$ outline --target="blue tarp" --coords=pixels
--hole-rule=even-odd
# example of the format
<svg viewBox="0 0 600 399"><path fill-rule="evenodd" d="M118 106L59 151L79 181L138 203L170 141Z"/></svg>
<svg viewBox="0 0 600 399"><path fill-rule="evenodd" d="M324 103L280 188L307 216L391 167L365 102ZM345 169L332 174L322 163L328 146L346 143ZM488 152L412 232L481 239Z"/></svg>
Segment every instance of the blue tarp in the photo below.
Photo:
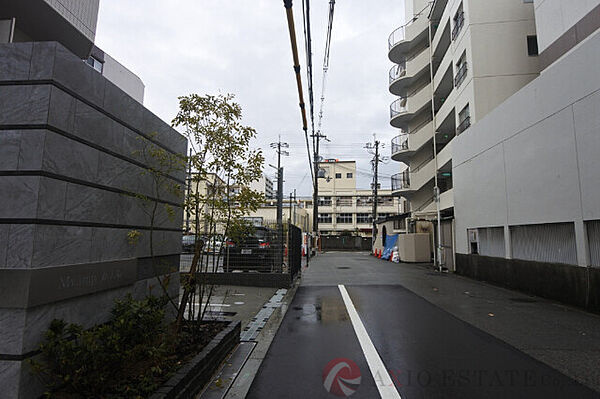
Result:
<svg viewBox="0 0 600 399"><path fill-rule="evenodd" d="M381 257L382 259L389 260L391 256L393 248L395 247L397 241L398 235L399 234L394 234L396 235L386 235L386 237L384 249Z"/></svg>

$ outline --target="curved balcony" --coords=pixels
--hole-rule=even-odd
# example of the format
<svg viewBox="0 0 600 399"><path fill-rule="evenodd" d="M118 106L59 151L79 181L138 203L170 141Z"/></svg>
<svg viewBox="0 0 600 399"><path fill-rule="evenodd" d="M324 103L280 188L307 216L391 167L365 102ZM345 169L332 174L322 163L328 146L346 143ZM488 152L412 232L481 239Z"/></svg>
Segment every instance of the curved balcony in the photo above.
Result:
<svg viewBox="0 0 600 399"><path fill-rule="evenodd" d="M429 67L429 54L426 46L422 51L413 57L393 66L390 70L389 75L389 91L393 94L400 96L404 95L409 87L426 73L428 73Z"/></svg>
<svg viewBox="0 0 600 399"><path fill-rule="evenodd" d="M390 90L391 92L391 87L394 83L403 78L406 77L406 62L401 62L403 63L393 65L389 72L389 80Z"/></svg>
<svg viewBox="0 0 600 399"><path fill-rule="evenodd" d="M405 27L401 26L393 31L388 38L388 58L394 62L400 62L404 57L404 53L408 50L410 42L406 40Z"/></svg>
<svg viewBox="0 0 600 399"><path fill-rule="evenodd" d="M417 114L427 106L431 107L431 83L429 83L422 87L418 88L409 95L400 97L390 105L390 124L394 127L402 129L406 131L408 127L408 122Z"/></svg>
<svg viewBox="0 0 600 399"><path fill-rule="evenodd" d="M410 180L410 174L408 169L404 171L391 176L391 189L394 195L400 195L404 196L415 191L411 189Z"/></svg>
<svg viewBox="0 0 600 399"><path fill-rule="evenodd" d="M409 135L403 132L403 133L393 138L391 142L391 158L395 161L404 162L410 158L414 153L414 151L411 151L409 144Z"/></svg>
<svg viewBox="0 0 600 399"><path fill-rule="evenodd" d="M407 53L423 40L427 39L429 28L429 23L426 12L422 12L416 19L414 19L407 24L398 28L391 33L388 39L388 56L391 61L395 63L400 63L405 57Z"/></svg>

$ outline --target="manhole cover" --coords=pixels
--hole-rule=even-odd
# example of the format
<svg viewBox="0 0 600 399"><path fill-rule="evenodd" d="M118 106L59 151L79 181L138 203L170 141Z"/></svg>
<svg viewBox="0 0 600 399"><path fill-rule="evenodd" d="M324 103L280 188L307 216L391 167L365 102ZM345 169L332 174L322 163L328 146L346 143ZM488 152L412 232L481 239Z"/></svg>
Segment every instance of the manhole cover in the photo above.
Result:
<svg viewBox="0 0 600 399"><path fill-rule="evenodd" d="M350 269L350 267L337 267L337 269Z"/></svg>
<svg viewBox="0 0 600 399"><path fill-rule="evenodd" d="M522 303L534 303L538 301L532 298L518 297L516 298L509 298L510 301Z"/></svg>

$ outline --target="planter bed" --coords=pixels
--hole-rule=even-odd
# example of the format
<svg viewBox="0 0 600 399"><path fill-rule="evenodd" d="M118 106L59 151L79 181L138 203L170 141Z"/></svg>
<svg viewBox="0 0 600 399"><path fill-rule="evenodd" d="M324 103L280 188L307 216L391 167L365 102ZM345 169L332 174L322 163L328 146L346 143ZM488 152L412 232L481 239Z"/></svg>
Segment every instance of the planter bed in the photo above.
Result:
<svg viewBox="0 0 600 399"><path fill-rule="evenodd" d="M195 356L184 365L164 384L150 397L151 399L192 398L209 382L212 376L226 357L235 347L239 343L241 327L239 321L214 323L223 323L227 326L220 332Z"/></svg>

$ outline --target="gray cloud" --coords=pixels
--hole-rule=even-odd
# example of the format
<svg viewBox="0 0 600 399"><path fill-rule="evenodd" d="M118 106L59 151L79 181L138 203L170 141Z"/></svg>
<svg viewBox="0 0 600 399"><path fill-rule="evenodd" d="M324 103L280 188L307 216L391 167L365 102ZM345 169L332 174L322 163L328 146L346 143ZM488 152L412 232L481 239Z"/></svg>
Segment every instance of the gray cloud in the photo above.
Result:
<svg viewBox="0 0 600 399"><path fill-rule="evenodd" d="M102 0L96 41L99 46L140 76L146 86L145 105L165 121L170 121L177 112L177 96L192 93L234 93L244 112L244 123L256 128L259 136L254 145L263 149L268 163L275 162L275 155L268 145L281 135L282 140L289 142L291 156L284 159L286 193L296 188L301 195L310 195L312 191L292 63L292 57L283 2L278 0L203 0L138 1L130 0ZM391 31L402 24L404 3L396 0L360 1L338 0L336 4L323 123L323 131L332 142L323 144L322 156L357 161L359 189L370 185L370 155L362 147L375 134L386 145L382 153L389 156L390 139L399 133L389 125L389 105L395 97L388 92L388 72L392 64L387 58L387 38ZM320 102L322 65L327 19L328 0L311 1L315 111L315 126ZM294 1L294 14L299 46L305 97L307 101L301 3ZM389 176L402 168L395 161L381 167L382 187L389 187ZM265 171L272 175L274 170L266 166Z"/></svg>

